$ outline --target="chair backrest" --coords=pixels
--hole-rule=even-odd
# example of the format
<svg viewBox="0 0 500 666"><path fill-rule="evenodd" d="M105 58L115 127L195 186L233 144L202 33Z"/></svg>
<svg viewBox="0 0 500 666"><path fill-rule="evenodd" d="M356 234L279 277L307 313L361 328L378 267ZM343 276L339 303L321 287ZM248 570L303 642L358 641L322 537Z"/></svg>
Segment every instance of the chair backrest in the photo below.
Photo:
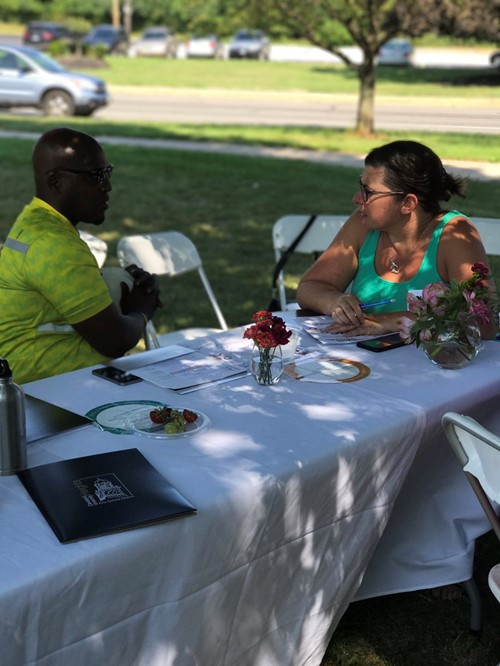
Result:
<svg viewBox="0 0 500 666"><path fill-rule="evenodd" d="M224 331L229 329L205 272L198 252L193 242L182 233L173 231L128 236L121 239L118 243L117 253L120 265L124 267L131 264L136 264L148 272L171 277L195 270L197 271L204 287L220 326Z"/></svg>
<svg viewBox="0 0 500 666"><path fill-rule="evenodd" d="M135 235L122 238L118 244L118 257L121 264L126 265L135 263L149 272L159 275L167 275L172 277L187 272L198 269L202 264L200 256L193 242L182 233L174 231Z"/></svg>
<svg viewBox="0 0 500 666"><path fill-rule="evenodd" d="M294 252L304 254L318 254L324 251L329 245L349 216L350 215L318 215L314 222L296 247ZM281 255L285 252L304 227L309 219L310 215L287 215L280 218L274 223L272 231L272 239L276 262L280 259ZM288 304L285 286L284 269L279 273L277 284L281 310L296 309Z"/></svg>
<svg viewBox="0 0 500 666"><path fill-rule="evenodd" d="M442 423L447 437L452 448L455 453L497 536L500 541L500 520L492 505L492 500L500 504L500 438L471 418L454 412L448 412L443 416Z"/></svg>
<svg viewBox="0 0 500 666"><path fill-rule="evenodd" d="M88 245L98 264L99 268L103 266L107 257L107 253L108 249L107 243L103 240L87 232L82 230L78 230L80 236L84 242Z"/></svg>
<svg viewBox="0 0 500 666"><path fill-rule="evenodd" d="M500 255L500 219L492 218L485 218L471 217L472 222L477 229L483 242L487 254L496 256Z"/></svg>

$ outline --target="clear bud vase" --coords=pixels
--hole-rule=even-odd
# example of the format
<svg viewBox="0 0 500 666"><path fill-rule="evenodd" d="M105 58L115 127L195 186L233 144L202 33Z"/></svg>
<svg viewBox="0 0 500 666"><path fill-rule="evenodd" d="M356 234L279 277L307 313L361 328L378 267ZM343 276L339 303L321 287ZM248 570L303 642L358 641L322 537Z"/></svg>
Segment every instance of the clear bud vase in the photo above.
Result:
<svg viewBox="0 0 500 666"><path fill-rule="evenodd" d="M438 334L433 340L423 342L422 346L428 358L442 369L461 369L468 365L482 348L481 334L477 323L472 318L465 321L455 321L449 322L449 326Z"/></svg>
<svg viewBox="0 0 500 666"><path fill-rule="evenodd" d="M278 383L283 373L283 368L282 351L280 346L268 348L262 348L255 345L252 350L251 365L251 372L258 384L268 386Z"/></svg>

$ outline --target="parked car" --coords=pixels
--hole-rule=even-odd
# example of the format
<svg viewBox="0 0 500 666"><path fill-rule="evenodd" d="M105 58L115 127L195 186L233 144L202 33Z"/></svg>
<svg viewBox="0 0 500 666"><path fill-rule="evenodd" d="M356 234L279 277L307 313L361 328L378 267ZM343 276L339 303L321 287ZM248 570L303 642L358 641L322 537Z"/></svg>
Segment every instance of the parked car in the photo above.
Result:
<svg viewBox="0 0 500 666"><path fill-rule="evenodd" d="M399 39L395 38L388 41L379 50L377 61L379 65L396 65L409 66L413 64L413 45L406 39Z"/></svg>
<svg viewBox="0 0 500 666"><path fill-rule="evenodd" d="M76 115L89 116L97 109L106 105L109 100L105 82L97 77L81 74L67 70L50 57L38 50L27 47L19 47L0 45L0 107L8 108L17 107L35 107L43 110L46 115L57 116L67 116Z"/></svg>
<svg viewBox="0 0 500 666"><path fill-rule="evenodd" d="M500 51L496 51L491 54L490 59L490 64L494 67L500 68Z"/></svg>
<svg viewBox="0 0 500 666"><path fill-rule="evenodd" d="M269 39L265 36L263 32L259 30L240 30L235 35L229 46L229 58L253 58L261 60L268 60L270 56L270 51L271 47Z"/></svg>
<svg viewBox="0 0 500 666"><path fill-rule="evenodd" d="M101 24L91 29L83 39L83 47L103 46L108 53L113 54L126 54L129 47L129 42L127 34L123 28L105 24Z"/></svg>
<svg viewBox="0 0 500 666"><path fill-rule="evenodd" d="M222 42L220 42L217 36L213 34L204 36L192 35L186 43L186 57L192 57L222 59L224 56L224 46Z"/></svg>
<svg viewBox="0 0 500 666"><path fill-rule="evenodd" d="M166 26L158 26L145 29L140 39L131 45L128 50L129 57L144 56L153 56L176 57L178 44L176 38Z"/></svg>
<svg viewBox="0 0 500 666"><path fill-rule="evenodd" d="M66 26L57 22L43 21L31 21L26 27L22 37L23 44L37 48L43 49L48 47L53 42L57 40L71 43L78 36Z"/></svg>

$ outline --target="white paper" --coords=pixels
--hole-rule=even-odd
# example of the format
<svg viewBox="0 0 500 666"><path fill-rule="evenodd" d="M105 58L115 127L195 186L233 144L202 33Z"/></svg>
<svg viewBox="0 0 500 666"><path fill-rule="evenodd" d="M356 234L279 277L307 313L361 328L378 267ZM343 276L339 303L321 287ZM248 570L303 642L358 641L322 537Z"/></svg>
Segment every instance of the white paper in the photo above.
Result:
<svg viewBox="0 0 500 666"><path fill-rule="evenodd" d="M347 336L341 333L324 332L324 329L332 324L332 318L328 316L324 315L297 320L305 331L314 338L323 344L353 344L360 341L368 340L381 336L375 335Z"/></svg>
<svg viewBox="0 0 500 666"><path fill-rule="evenodd" d="M212 382L236 375L240 375L248 371L248 366L227 354L204 354L200 352L193 353L155 363L146 367L135 370L135 374L158 386L175 390Z"/></svg>
<svg viewBox="0 0 500 666"><path fill-rule="evenodd" d="M126 356L113 360L111 365L125 371L129 371L148 366L149 365L183 355L192 353L193 349L177 345L170 345L165 347L160 348Z"/></svg>

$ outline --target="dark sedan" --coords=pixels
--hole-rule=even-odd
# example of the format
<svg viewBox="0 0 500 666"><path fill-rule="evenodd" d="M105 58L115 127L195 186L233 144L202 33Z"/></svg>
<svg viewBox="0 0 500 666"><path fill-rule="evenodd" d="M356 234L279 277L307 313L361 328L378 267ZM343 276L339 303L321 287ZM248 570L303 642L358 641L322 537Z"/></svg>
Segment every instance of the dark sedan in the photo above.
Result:
<svg viewBox="0 0 500 666"><path fill-rule="evenodd" d="M83 47L102 47L107 52L111 54L127 54L129 46L129 42L128 37L123 28L105 24L94 27L84 38L83 41Z"/></svg>
<svg viewBox="0 0 500 666"><path fill-rule="evenodd" d="M23 44L34 48L45 49L54 41L62 41L70 44L74 42L77 35L66 26L57 22L47 21L32 21L27 25L22 38Z"/></svg>

